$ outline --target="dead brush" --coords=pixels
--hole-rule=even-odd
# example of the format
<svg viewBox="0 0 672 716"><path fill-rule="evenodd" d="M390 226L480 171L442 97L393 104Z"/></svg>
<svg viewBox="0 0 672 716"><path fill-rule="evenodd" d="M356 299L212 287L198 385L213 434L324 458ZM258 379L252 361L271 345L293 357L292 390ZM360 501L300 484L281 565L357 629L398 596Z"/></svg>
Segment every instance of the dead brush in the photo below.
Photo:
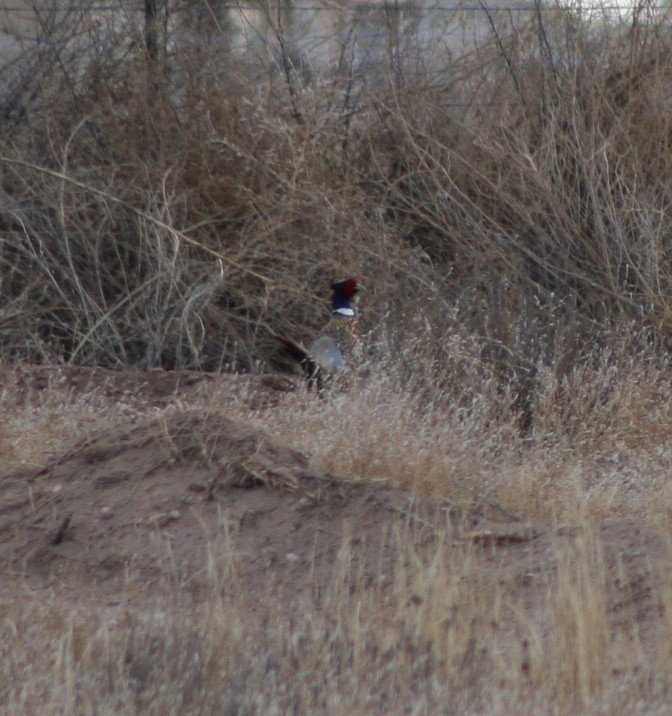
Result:
<svg viewBox="0 0 672 716"><path fill-rule="evenodd" d="M485 42L477 54L451 58L433 74L423 65L420 45L405 59L394 53L380 60L382 81L369 84L344 49L340 71L328 80L284 71L282 63L263 72L255 60L239 62L207 32L199 44L180 34L181 52L172 60L173 84L148 70L143 54L131 51L113 64L104 54L84 72L66 72L69 91L58 96L41 86L29 108L44 121L23 124L13 144L3 147L7 238L3 244L6 300L2 349L8 357L90 363L257 371L272 361L272 330L302 339L321 321L320 288L346 273L375 277L367 323L376 325L380 308L399 303L399 294L428 316L438 333L450 327L438 307L463 307L460 318L487 340L486 356L518 397L520 411L530 413L529 383L539 358L553 361L558 323L577 327L581 341L595 339L606 324L641 319L661 343L667 341L665 253L665 162L653 138L665 135L664 97L656 95L670 70L656 44L665 33L647 34L641 43L614 28L601 45L588 40L572 49L557 39L561 23L575 21L560 14L556 25L545 16L541 24L556 53L540 62L530 30L520 33L520 43ZM391 43L399 40L394 22L387 28ZM282 24L274 38L283 50Z"/></svg>

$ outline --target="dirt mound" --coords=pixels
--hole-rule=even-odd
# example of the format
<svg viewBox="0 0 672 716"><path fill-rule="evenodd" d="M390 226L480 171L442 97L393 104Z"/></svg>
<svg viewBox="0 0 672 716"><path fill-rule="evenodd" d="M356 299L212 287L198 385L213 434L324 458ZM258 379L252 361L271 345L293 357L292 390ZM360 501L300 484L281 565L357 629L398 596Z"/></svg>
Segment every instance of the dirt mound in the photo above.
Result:
<svg viewBox="0 0 672 716"><path fill-rule="evenodd" d="M197 594L214 553L222 557L235 548L237 566L255 588L268 580L268 571L282 566L283 580L296 589L311 562L313 575L326 573L349 525L356 526L354 540L364 542L372 555L380 551L386 530L380 526L396 519L409 520L412 495L381 483L361 485L311 471L306 456L271 440L267 435L219 414L188 410L130 427L121 426L86 440L36 474L18 471L4 477L1 560L32 580L56 582L79 591L101 589L111 596L131 580L144 592L167 575Z"/></svg>

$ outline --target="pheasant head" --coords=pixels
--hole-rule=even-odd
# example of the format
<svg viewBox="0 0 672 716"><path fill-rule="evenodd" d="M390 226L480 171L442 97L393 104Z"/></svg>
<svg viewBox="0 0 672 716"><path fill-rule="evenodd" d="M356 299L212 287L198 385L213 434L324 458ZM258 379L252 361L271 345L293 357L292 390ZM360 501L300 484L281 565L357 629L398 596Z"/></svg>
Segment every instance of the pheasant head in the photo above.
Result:
<svg viewBox="0 0 672 716"><path fill-rule="evenodd" d="M359 298L358 294L361 288L361 285L356 278L349 278L333 283L331 286L332 292L332 314L349 318L356 318L356 306Z"/></svg>

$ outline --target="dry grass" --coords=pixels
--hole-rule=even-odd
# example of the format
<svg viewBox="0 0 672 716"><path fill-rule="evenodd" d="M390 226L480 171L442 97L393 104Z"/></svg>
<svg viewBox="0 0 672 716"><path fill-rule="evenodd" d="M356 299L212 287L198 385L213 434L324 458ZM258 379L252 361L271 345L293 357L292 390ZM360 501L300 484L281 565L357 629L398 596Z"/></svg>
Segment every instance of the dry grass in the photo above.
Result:
<svg viewBox="0 0 672 716"><path fill-rule="evenodd" d="M534 400L529 406L532 427L522 431L518 395L502 388L495 371L482 371L463 341L454 340L444 348L443 391L434 393L423 390L421 339L410 341L393 356L370 363L351 390L318 402L309 394L287 396L281 408L246 416L285 442L309 454L316 470L366 480L383 478L415 491L446 497L462 505L485 499L500 507L503 515L527 521L557 522L634 516L648 523L667 524L672 503L667 477L672 456L666 446L672 430L672 414L669 407L670 374L657 360L629 359L616 366L612 354L599 352L565 375L546 370L535 377ZM405 373L411 352L422 378Z"/></svg>
<svg viewBox="0 0 672 716"><path fill-rule="evenodd" d="M664 440L627 441L622 421L582 427L582 446L572 452L557 425L572 435L573 423L550 401L544 408L553 430L521 437L514 412L495 415L477 405L422 404L389 367L356 390L321 401L306 393L290 394L279 405L259 410L223 401L212 391L184 405L162 408L166 414L186 408L216 413L267 429L271 436L306 451L314 468L368 483L380 478L443 497L453 509L487 508L497 521L563 526L541 556L526 563L514 551L484 560L489 548L450 530L432 534L413 522L385 537L393 558L372 574L355 558L347 529L326 590L298 592L294 599L272 586L252 592L238 575L236 540L222 515L221 530L209 534L209 544L225 543L227 559L209 560L206 599L195 605L178 572L166 576L170 596L148 601L141 607L122 593L105 607L60 594L58 587L5 594L0 602L4 656L0 700L7 713L425 713L655 713L665 713L669 701L672 634L669 627L672 587L668 570L637 582L622 576L625 585L616 597L606 563L610 548L599 528L603 519L625 519L668 529L671 500L666 486L671 454ZM41 409L14 404L5 428L15 443L14 463L33 455L31 439L59 434L64 440L130 419L95 406L97 396L74 395L57 380L40 395ZM594 382L609 381L609 392L646 405L660 385L654 372L613 376L607 366L592 372ZM653 613L669 615L654 627L637 609L642 589L656 606ZM573 409L588 415L595 392L578 390ZM89 425L84 426L82 406L93 405ZM627 429L642 427L633 411ZM168 546L163 562L172 563Z"/></svg>
<svg viewBox="0 0 672 716"><path fill-rule="evenodd" d="M607 602L599 539L588 529L570 546L558 547L556 573L528 577L544 582L535 605L526 604L525 588L501 566L485 572L475 568L471 545L436 546L431 553L414 554L408 533L389 538L398 555L392 575L380 574L375 584L365 583L345 541L333 569L333 582L319 598L300 596L287 603L272 592L253 594L212 572L212 597L197 608L181 597L139 611L110 608L92 613L71 611L55 592L15 594L1 602L3 657L0 697L7 713L45 714L312 713L512 713L666 713L670 687L670 631L658 632L652 656L650 642L645 649L630 615L615 617ZM669 574L663 583L665 607L669 609ZM222 572L236 567L223 563Z"/></svg>
<svg viewBox="0 0 672 716"><path fill-rule="evenodd" d="M236 562L211 566L209 598L195 608L178 588L173 599L141 609L72 607L54 585L47 594L18 588L0 600L0 709L9 714L510 713L666 714L672 688L672 581L663 573L649 585L664 627L642 635L636 609L615 612L599 525L606 519L636 522L668 535L672 505L669 347L672 285L670 254L670 29L664 17L590 28L569 13L555 13L514 36L493 36L465 57L386 54L371 68L346 61L332 74L295 72L285 64L235 56L210 33L175 35L172 54L153 67L127 27L105 28L96 46L79 34L49 33L44 52L25 55L0 84L0 325L0 360L260 372L275 363L271 330L305 338L321 324L325 286L336 276L359 274L367 284L362 319L369 359L349 390L320 401L302 392L285 396L279 406L252 410L243 400L226 406L228 416L268 430L274 438L306 452L314 469L364 482L388 481L468 511L485 505L503 521L573 527L574 538L557 542L545 572L510 571L494 558L487 569L475 542L443 533L422 550L409 532L388 535L394 567L367 582L344 539L328 590L286 603L273 591L252 594L235 578ZM56 382L33 400L9 380L3 385L0 459L3 475L18 465L40 465L83 433L135 420L155 409L89 391L73 394ZM217 393L197 396L187 408L221 411Z"/></svg>

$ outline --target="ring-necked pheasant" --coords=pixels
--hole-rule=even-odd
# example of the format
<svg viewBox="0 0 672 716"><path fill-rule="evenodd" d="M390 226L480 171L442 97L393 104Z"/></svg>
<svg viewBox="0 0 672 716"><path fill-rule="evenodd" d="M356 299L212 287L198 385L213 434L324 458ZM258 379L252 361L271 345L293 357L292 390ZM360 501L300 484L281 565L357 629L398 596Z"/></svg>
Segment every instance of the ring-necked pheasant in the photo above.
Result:
<svg viewBox="0 0 672 716"><path fill-rule="evenodd" d="M275 336L287 353L302 367L308 381L308 388L316 387L320 392L334 375L356 364L361 358L361 345L357 327L357 311L358 293L362 287L356 278L348 278L332 284L332 304L331 319L318 336L305 347L292 339L282 336Z"/></svg>

